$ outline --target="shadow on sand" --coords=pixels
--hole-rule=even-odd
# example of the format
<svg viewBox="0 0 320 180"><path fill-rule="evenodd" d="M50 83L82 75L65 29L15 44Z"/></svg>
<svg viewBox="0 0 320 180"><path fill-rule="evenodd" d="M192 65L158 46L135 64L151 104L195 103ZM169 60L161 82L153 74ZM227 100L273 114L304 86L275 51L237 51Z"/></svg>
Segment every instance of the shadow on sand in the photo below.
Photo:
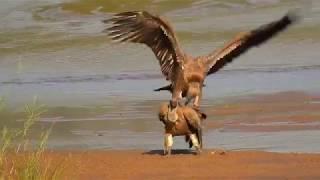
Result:
<svg viewBox="0 0 320 180"><path fill-rule="evenodd" d="M186 149L172 149L171 154L172 155L180 155L189 154L196 155L196 152L192 150ZM146 155L162 155L162 156L164 155L164 151L162 150L151 150L149 151L144 152L141 154Z"/></svg>

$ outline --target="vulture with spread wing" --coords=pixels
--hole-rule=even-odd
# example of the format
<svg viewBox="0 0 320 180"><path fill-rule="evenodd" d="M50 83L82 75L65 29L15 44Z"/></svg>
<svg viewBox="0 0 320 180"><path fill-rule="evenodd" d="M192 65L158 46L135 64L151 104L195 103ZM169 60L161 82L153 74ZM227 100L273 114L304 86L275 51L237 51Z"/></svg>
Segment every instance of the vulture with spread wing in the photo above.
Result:
<svg viewBox="0 0 320 180"><path fill-rule="evenodd" d="M206 76L216 72L237 57L253 47L265 42L272 37L284 30L296 21L297 17L295 13L289 12L281 18L277 20L261 26L256 29L236 35L234 39L229 42L222 48L214 51L206 56L192 57L183 52L175 33L172 27L164 18L157 16L145 11L134 11L115 14L112 18L104 21L106 23L110 23L113 25L107 29L111 38L121 42L126 42L141 43L150 47L158 60L161 68L162 73L171 84L156 90L168 90L172 92L171 106L176 107L178 102L182 97L186 97L188 102L192 99L194 107L199 107L200 100L202 95L202 87Z"/></svg>

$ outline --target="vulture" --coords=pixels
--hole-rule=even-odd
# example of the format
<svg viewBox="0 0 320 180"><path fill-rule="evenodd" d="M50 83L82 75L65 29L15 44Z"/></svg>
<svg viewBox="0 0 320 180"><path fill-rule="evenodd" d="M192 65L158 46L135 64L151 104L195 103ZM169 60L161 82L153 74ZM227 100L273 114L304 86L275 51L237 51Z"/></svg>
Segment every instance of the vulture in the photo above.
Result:
<svg viewBox="0 0 320 180"><path fill-rule="evenodd" d="M170 104L175 108L184 96L187 104L192 101L195 108L199 107L202 96L202 89L204 85L204 81L207 76L216 72L252 47L260 45L286 29L293 24L299 19L297 15L294 11L290 11L282 17L278 19L258 27L250 31L239 33L222 47L215 50L207 55L195 57L189 55L183 51L180 45L176 34L171 24L164 18L150 13L146 11L131 11L114 14L111 18L103 21L112 25L106 29L110 38L115 41L122 42L128 42L145 44L151 49L159 62L162 73L171 84L156 90L169 90L172 94L171 100Z"/></svg>
<svg viewBox="0 0 320 180"><path fill-rule="evenodd" d="M189 143L189 148L195 147L197 155L201 153L203 145L202 136L202 121L207 118L207 115L189 106L181 105L179 104L176 108L172 109L170 103L161 103L158 115L159 119L164 125L165 132L164 143L164 155L171 155L171 150L173 143L173 136L185 136L186 143Z"/></svg>

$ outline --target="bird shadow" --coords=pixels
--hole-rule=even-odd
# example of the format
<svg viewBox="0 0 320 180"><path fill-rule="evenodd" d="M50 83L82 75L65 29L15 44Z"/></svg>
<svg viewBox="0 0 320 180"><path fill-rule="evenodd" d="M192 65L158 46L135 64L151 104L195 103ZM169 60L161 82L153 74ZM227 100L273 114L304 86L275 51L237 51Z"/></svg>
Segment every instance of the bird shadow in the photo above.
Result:
<svg viewBox="0 0 320 180"><path fill-rule="evenodd" d="M172 155L185 155L189 154L193 155L197 155L197 153L195 151L187 149L172 149L171 154ZM143 152L142 154L145 155L160 155L165 156L164 153L165 152L161 149L162 150L158 149L156 150L152 150Z"/></svg>

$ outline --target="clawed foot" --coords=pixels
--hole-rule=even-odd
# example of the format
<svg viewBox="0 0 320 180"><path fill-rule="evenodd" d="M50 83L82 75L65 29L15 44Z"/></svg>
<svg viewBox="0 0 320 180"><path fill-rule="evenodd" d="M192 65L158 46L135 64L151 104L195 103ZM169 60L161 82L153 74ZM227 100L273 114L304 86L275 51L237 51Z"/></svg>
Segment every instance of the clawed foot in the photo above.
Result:
<svg viewBox="0 0 320 180"><path fill-rule="evenodd" d="M195 147L196 149L196 155L200 155L202 152L201 148L199 146Z"/></svg>
<svg viewBox="0 0 320 180"><path fill-rule="evenodd" d="M198 111L200 111L200 107L199 104L194 103L192 106L192 108Z"/></svg>
<svg viewBox="0 0 320 180"><path fill-rule="evenodd" d="M199 106L193 105L192 108L199 113L201 113L200 108Z"/></svg>
<svg viewBox="0 0 320 180"><path fill-rule="evenodd" d="M199 106L195 106L195 104L192 108L200 115L201 119L206 119L207 117L207 115L201 111Z"/></svg>
<svg viewBox="0 0 320 180"><path fill-rule="evenodd" d="M164 151L163 155L166 156L170 156L171 154L171 148L169 147L167 147Z"/></svg>

